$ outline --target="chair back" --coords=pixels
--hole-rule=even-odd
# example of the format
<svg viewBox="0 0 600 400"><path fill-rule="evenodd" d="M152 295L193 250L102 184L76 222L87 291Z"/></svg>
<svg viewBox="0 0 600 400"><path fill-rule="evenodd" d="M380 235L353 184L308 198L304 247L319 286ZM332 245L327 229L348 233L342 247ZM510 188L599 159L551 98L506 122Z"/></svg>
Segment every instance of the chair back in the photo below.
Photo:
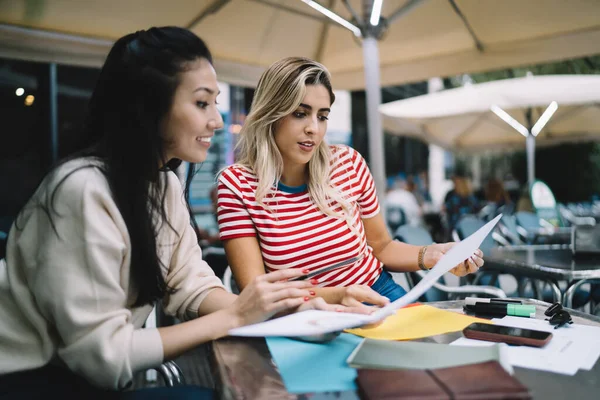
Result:
<svg viewBox="0 0 600 400"><path fill-rule="evenodd" d="M459 239L462 240L474 233L479 229L485 225L485 222L472 215L467 215L462 217L458 222L455 229ZM492 235L488 235L484 240L480 246L480 248L484 253L488 253L495 245Z"/></svg>
<svg viewBox="0 0 600 400"><path fill-rule="evenodd" d="M433 239L429 232L425 229L421 227L416 226L402 225L395 231L394 238L408 244L421 246L428 245L434 243Z"/></svg>
<svg viewBox="0 0 600 400"><path fill-rule="evenodd" d="M490 203L485 204L477 214L478 217L483 220L487 222L491 220L496 216L498 212L498 208L496 204L492 202L488 202Z"/></svg>
<svg viewBox="0 0 600 400"><path fill-rule="evenodd" d="M502 234L504 236L513 244L522 244L523 242L520 237L517 226L518 227L515 215L503 215L499 222L499 227Z"/></svg>
<svg viewBox="0 0 600 400"><path fill-rule="evenodd" d="M393 232L399 227L407 223L407 220L405 212L402 207L391 205L386 206L386 221L391 231Z"/></svg>
<svg viewBox="0 0 600 400"><path fill-rule="evenodd" d="M216 276L223 280L224 275L225 271L228 266L228 261L225 252L224 248L211 246L206 248L202 249L202 255L203 259L213 270Z"/></svg>
<svg viewBox="0 0 600 400"><path fill-rule="evenodd" d="M520 211L515 213L516 221L518 225L527 230L536 230L541 228L542 226L540 222L540 219L535 213L527 211Z"/></svg>

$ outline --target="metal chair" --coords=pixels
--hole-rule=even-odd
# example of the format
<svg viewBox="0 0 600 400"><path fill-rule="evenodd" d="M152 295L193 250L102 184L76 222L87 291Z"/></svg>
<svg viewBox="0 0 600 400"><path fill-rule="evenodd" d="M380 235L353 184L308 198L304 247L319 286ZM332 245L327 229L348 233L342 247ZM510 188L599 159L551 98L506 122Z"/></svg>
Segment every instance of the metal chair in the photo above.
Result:
<svg viewBox="0 0 600 400"><path fill-rule="evenodd" d="M167 387L181 386L186 384L184 374L180 368L175 362L171 360L163 363L159 366L153 369L160 373Z"/></svg>
<svg viewBox="0 0 600 400"><path fill-rule="evenodd" d="M386 221L388 226L392 232L396 229L402 225L406 224L407 221L406 214L403 208L398 206L388 205L386 208Z"/></svg>
<svg viewBox="0 0 600 400"><path fill-rule="evenodd" d="M213 270L216 276L222 279L226 270L228 266L228 261L223 247L211 246L206 247L202 248L202 255L203 259Z"/></svg>
<svg viewBox="0 0 600 400"><path fill-rule="evenodd" d="M531 244L549 244L549 239L540 234L543 231L552 232L556 227L544 219L539 217L537 214L527 211L520 211L515 214L517 225L517 229L519 233L523 238L524 241Z"/></svg>
<svg viewBox="0 0 600 400"><path fill-rule="evenodd" d="M576 308L583 307L587 302L587 298L583 301L580 300L579 303L585 303L583 304L578 304L573 300L578 293L580 297L589 297L590 305L590 309L592 313L600 312L600 303L596 303L598 298L600 298L600 279L583 279L572 284L565 293L563 300L563 306L570 308ZM591 284L592 289L588 296L587 290L583 291L580 287L585 284Z"/></svg>
<svg viewBox="0 0 600 400"><path fill-rule="evenodd" d="M534 279L517 274L507 274L505 273L501 275L511 275L517 282L517 292L514 296L533 298L547 301L558 302L562 302L562 294L555 281L540 278ZM486 223L473 216L464 216L457 224L452 236L457 240L461 240L473 233ZM485 284L494 286L498 285L500 271L479 271L472 282L474 284ZM490 235L484 241L480 247L484 254L489 253L496 245L494 242L494 236ZM531 216L532 215L536 220L540 220L534 213L524 213L521 218L529 224L535 223ZM550 290L544 290L544 285L548 286ZM506 221L511 221L508 217ZM532 290L527 290L529 286Z"/></svg>
<svg viewBox="0 0 600 400"><path fill-rule="evenodd" d="M520 235L515 215L510 215L504 214L501 218L498 224L498 228L503 237L509 241L511 245L519 245L524 244L524 241Z"/></svg>
<svg viewBox="0 0 600 400"><path fill-rule="evenodd" d="M500 288L484 285L464 285L456 287L446 285L437 281L424 295L425 301L436 301L447 300L472 295L505 298L507 297L504 291ZM434 242L429 232L423 228L419 227L405 225L398 228L394 234L394 238L408 244L421 246L432 244ZM406 273L407 280L411 288L419 281L425 277L427 273L423 271Z"/></svg>
<svg viewBox="0 0 600 400"><path fill-rule="evenodd" d="M485 225L485 222L473 215L465 215L459 219L452 233L453 240L459 241L469 236ZM484 253L491 251L492 248L496 246L494 239L492 235L488 235L484 240L480 246L480 248Z"/></svg>
<svg viewBox="0 0 600 400"><path fill-rule="evenodd" d="M573 212L563 205L557 205L560 214L565 221L571 226L578 226L582 225L587 226L592 226L596 225L596 219L591 216L584 217L576 216Z"/></svg>
<svg viewBox="0 0 600 400"><path fill-rule="evenodd" d="M223 275L223 283L226 290L231 293L237 294L241 293L234 278L232 274L231 267L227 266Z"/></svg>

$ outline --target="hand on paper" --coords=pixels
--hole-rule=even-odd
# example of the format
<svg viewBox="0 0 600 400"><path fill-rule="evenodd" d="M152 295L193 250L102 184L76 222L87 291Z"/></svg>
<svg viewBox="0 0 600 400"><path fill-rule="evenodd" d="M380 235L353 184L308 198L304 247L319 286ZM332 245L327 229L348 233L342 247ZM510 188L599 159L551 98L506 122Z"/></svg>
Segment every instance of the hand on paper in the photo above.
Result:
<svg viewBox="0 0 600 400"><path fill-rule="evenodd" d="M286 280L304 274L300 269L286 269L257 276L244 289L230 307L238 326L242 326L259 322L266 320L277 314L285 312L293 312L302 306L306 308L325 309L333 312L335 307L314 300L315 293L309 289L313 285L308 281L300 281L286 282Z"/></svg>
<svg viewBox="0 0 600 400"><path fill-rule="evenodd" d="M483 253L480 249L477 249L474 254L462 263L459 264L449 271L455 275L461 277L471 273L475 273L484 264ZM457 243L451 242L447 243L428 245L424 257L424 263L427 268L432 268L448 250L449 250Z"/></svg>
<svg viewBox="0 0 600 400"><path fill-rule="evenodd" d="M345 287L343 296L340 301L340 304L347 307L347 309L343 311L358 313L369 314L377 310L377 308L365 305L364 303L368 303L373 305L382 307L389 304L389 299L376 292L370 287L367 285L350 285L352 286Z"/></svg>

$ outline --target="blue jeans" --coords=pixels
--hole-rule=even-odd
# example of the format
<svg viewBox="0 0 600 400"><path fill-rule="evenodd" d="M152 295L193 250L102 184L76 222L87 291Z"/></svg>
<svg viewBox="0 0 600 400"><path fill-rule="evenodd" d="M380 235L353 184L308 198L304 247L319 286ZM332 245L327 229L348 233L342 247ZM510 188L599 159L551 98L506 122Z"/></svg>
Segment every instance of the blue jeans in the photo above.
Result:
<svg viewBox="0 0 600 400"><path fill-rule="evenodd" d="M381 295L386 297L392 302L402 297L407 293L403 288L394 281L390 273L383 269L380 276L371 287L375 291Z"/></svg>

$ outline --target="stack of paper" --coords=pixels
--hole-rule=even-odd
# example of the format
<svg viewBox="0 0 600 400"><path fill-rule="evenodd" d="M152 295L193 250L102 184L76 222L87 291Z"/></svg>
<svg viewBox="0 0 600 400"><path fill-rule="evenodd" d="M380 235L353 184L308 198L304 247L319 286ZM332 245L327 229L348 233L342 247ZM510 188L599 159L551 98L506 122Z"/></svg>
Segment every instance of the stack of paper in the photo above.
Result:
<svg viewBox="0 0 600 400"><path fill-rule="evenodd" d="M552 332L553 336L549 343L541 348L522 346L508 346L508 359L512 366L546 371L569 375L574 375L579 369L588 370L592 369L600 355L600 327L596 327L577 324L569 325L556 329L544 320L529 319L517 317L507 316L501 319L493 319L495 323L499 325ZM453 345L474 346L494 345L490 342L461 338L452 343Z"/></svg>

